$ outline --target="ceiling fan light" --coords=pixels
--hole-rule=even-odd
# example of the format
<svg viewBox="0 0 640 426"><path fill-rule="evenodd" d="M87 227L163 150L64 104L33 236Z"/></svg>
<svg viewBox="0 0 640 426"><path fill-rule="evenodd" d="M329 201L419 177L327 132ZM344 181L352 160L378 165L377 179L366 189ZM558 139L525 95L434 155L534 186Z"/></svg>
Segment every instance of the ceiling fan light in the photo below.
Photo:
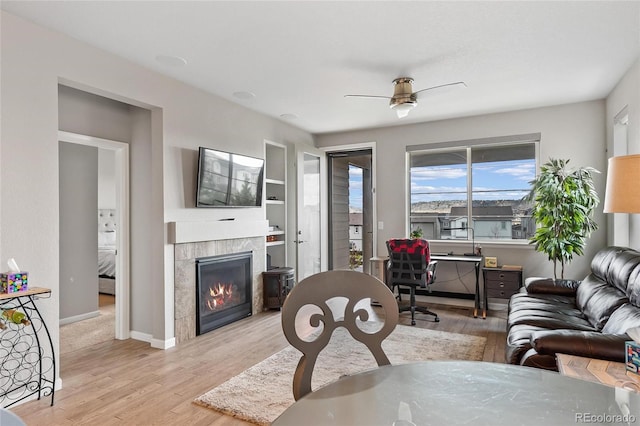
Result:
<svg viewBox="0 0 640 426"><path fill-rule="evenodd" d="M406 117L409 113L416 105L416 103L412 102L403 102L405 103L400 103L391 105L391 108L395 110L398 117L398 118L402 118Z"/></svg>

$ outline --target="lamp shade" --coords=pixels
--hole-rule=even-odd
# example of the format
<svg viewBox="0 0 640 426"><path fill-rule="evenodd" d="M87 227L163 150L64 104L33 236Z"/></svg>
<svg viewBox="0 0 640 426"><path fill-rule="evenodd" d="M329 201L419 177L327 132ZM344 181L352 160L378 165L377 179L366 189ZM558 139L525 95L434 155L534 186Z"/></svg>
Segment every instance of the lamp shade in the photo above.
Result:
<svg viewBox="0 0 640 426"><path fill-rule="evenodd" d="M640 213L640 155L629 155L625 156L612 157L608 161L608 166L604 207L604 213Z"/></svg>

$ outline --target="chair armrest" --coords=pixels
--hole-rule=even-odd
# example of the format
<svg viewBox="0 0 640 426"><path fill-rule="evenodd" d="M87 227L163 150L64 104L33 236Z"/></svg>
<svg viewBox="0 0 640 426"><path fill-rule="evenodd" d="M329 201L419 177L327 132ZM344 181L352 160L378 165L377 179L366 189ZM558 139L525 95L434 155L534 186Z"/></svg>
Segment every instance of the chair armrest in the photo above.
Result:
<svg viewBox="0 0 640 426"><path fill-rule="evenodd" d="M552 355L560 353L591 358L603 359L621 362L625 362L625 341L631 339L625 334L604 334L600 332L561 329L563 330L549 330L533 332L530 338L530 342L532 346L539 354Z"/></svg>
<svg viewBox="0 0 640 426"><path fill-rule="evenodd" d="M545 278L531 277L526 279L525 284L525 288L528 293L541 293L558 295L569 296L575 296L577 288L580 285L581 281L573 280L555 280L551 278Z"/></svg>

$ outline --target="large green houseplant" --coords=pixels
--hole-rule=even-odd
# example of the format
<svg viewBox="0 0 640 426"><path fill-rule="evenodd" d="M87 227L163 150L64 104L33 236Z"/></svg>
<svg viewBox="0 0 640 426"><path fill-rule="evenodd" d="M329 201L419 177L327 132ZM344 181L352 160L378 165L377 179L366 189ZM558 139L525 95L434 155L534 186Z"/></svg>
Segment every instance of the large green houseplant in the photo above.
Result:
<svg viewBox="0 0 640 426"><path fill-rule="evenodd" d="M564 279L564 266L573 260L574 255L583 255L587 239L593 231L597 229L597 224L593 218L594 211L600 201L593 182L593 174L600 172L592 167L583 167L572 169L567 166L568 160L551 159L541 167L539 176L530 182L532 186L531 191L525 199L533 203L532 217L536 221L537 227L535 234L529 239L530 244L534 244L537 251L545 253L554 264L554 278L557 279L557 263L561 264L560 278Z"/></svg>

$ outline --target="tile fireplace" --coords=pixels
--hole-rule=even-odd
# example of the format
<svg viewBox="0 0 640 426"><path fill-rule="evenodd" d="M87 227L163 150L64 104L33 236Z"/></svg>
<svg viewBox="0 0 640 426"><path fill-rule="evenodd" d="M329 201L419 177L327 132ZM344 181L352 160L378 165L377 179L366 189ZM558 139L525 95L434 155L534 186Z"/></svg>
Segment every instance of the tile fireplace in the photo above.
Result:
<svg viewBox="0 0 640 426"><path fill-rule="evenodd" d="M267 232L267 225L266 221L245 221L187 222L173 223L170 228L170 240L174 246L174 321L176 344L195 338L198 319L196 314L199 304L196 300L197 276L196 262L204 258L239 254L248 252L252 254L250 276L251 282L250 304L253 316L263 310L262 272L266 270L266 255L265 236Z"/></svg>

